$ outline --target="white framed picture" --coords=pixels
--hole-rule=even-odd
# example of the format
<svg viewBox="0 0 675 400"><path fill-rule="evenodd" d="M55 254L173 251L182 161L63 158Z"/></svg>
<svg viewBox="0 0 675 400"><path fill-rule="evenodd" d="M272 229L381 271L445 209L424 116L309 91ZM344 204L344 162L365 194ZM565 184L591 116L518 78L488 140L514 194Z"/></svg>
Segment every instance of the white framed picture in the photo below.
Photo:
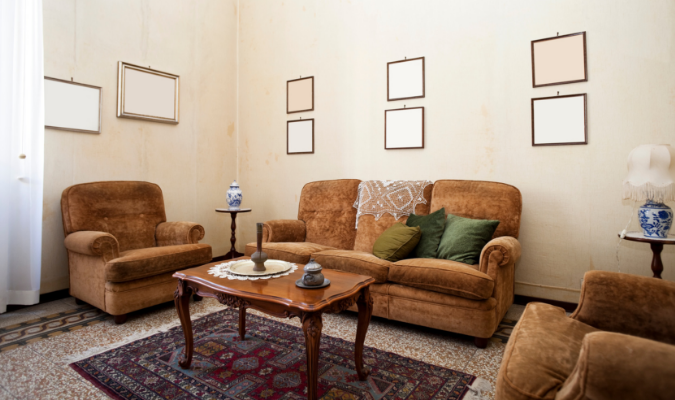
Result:
<svg viewBox="0 0 675 400"><path fill-rule="evenodd" d="M44 77L45 115L45 128L91 133L101 133L101 105L102 91L101 87L48 77Z"/></svg>
<svg viewBox="0 0 675 400"><path fill-rule="evenodd" d="M409 59L392 62L387 63L387 100L390 101L425 97L425 57Z"/></svg>
<svg viewBox="0 0 675 400"><path fill-rule="evenodd" d="M150 121L174 124L179 124L179 103L180 91L179 76L119 61L118 66L118 81L117 116L123 118L141 119Z"/></svg>
<svg viewBox="0 0 675 400"><path fill-rule="evenodd" d="M408 108L385 110L385 149L417 149L424 148L424 107L415 107L413 108Z"/></svg>
<svg viewBox="0 0 675 400"><path fill-rule="evenodd" d="M287 121L287 154L310 154L314 153L314 119L301 119L299 120Z"/></svg>
<svg viewBox="0 0 675 400"><path fill-rule="evenodd" d="M532 110L532 146L587 144L586 103L587 94L570 95L536 98L532 98L531 104Z"/></svg>

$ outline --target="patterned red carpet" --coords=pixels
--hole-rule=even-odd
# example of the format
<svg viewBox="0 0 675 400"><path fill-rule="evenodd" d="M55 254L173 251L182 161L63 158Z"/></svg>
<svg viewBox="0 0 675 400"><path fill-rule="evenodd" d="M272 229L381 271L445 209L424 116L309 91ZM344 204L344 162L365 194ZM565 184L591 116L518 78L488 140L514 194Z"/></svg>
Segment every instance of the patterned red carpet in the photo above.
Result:
<svg viewBox="0 0 675 400"><path fill-rule="evenodd" d="M303 332L299 328L253 315L247 315L247 336L245 341L240 341L237 332L238 311L229 309L192 321L195 332L195 352L191 368L185 371L178 366L178 359L184 345L183 331L178 327L71 364L73 369L115 399L306 399L306 364ZM324 399L462 399L475 379L472 375L428 364L369 347L364 349L364 362L373 370L367 381L359 382L354 369L354 343L324 335L321 340L319 396Z"/></svg>

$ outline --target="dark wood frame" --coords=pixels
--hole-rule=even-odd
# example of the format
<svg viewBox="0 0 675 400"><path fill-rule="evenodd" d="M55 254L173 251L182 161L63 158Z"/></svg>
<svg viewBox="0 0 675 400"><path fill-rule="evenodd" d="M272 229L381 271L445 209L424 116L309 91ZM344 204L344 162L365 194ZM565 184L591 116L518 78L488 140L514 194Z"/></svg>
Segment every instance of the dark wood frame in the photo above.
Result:
<svg viewBox="0 0 675 400"><path fill-rule="evenodd" d="M406 59L387 63L387 101L395 101L408 99L423 98L425 97L425 85L426 87L425 78L425 57L417 57L419 58ZM389 67L391 64L407 62L414 61L422 59L422 85L423 83L422 92L422 96L417 96L391 99L389 92Z"/></svg>
<svg viewBox="0 0 675 400"><path fill-rule="evenodd" d="M288 80L287 83L287 94L286 98L287 102L287 114L312 111L314 110L314 76L307 76L309 77L295 79L293 80ZM306 80L307 79L311 79L312 81L312 107L309 109L293 111L289 111L289 83L294 82L302 80Z"/></svg>
<svg viewBox="0 0 675 400"><path fill-rule="evenodd" d="M64 83L86 87L99 90L99 96L98 119L98 129L97 131L81 129L50 126L45 124L45 128L59 130L78 132L89 133L95 133L99 134L102 133L101 104L102 106L102 87L86 84L65 80L44 76L44 79Z"/></svg>
<svg viewBox="0 0 675 400"><path fill-rule="evenodd" d="M291 120L287 121L287 153L288 155L295 154L313 154L314 152L315 146L314 131L315 127L314 124L314 120L313 118L307 119L303 119L301 118L297 120ZM289 126L291 123L298 122L305 122L308 121L312 121L312 151L308 152L292 152L294 153L289 152Z"/></svg>
<svg viewBox="0 0 675 400"><path fill-rule="evenodd" d="M587 108L587 93L583 93L581 94L577 94L536 98L531 98L531 114L532 136L532 146L545 146L568 145L583 145L588 144L588 139ZM556 99L566 98L569 97L583 97L584 101L584 142L575 142L553 143L535 144L534 106L534 102L537 100L541 100Z"/></svg>
<svg viewBox="0 0 675 400"><path fill-rule="evenodd" d="M532 71L532 80L533 88L556 85L568 84L572 83L588 81L587 57L586 42L586 33L585 31L579 32L565 35L546 38L531 41L531 49ZM534 44L538 42L554 40L579 35L583 35L584 68L584 79L578 80L557 82L537 85L535 81L535 65L534 48Z"/></svg>
<svg viewBox="0 0 675 400"><path fill-rule="evenodd" d="M415 107L407 108L403 107L405 108L385 110L384 131L385 131L384 140L384 150L392 150L415 149L424 149L425 141L425 112L424 107ZM422 143L421 147L401 147L387 148L387 112L393 111L412 110L414 109L422 109Z"/></svg>

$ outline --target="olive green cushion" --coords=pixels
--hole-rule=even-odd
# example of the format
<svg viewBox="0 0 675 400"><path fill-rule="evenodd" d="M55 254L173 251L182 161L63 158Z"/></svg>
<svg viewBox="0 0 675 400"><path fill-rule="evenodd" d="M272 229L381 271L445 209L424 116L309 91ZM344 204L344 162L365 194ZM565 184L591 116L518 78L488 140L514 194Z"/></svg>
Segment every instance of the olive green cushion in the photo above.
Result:
<svg viewBox="0 0 675 400"><path fill-rule="evenodd" d="M419 258L436 258L441 238L444 232L445 222L445 210L442 208L426 216L420 216L413 214L410 215L405 224L410 227L420 227L421 231L421 237L417 245L410 254L410 257Z"/></svg>
<svg viewBox="0 0 675 400"><path fill-rule="evenodd" d="M399 222L389 228L380 235L373 246L373 255L379 258L390 261L395 262L405 258L415 247L419 242L421 235L421 229L418 227L409 227Z"/></svg>
<svg viewBox="0 0 675 400"><path fill-rule="evenodd" d="M448 214L446 221L445 229L439 245L437 258L450 260L472 265L478 264L481 251L488 241L490 241L499 223L497 220L481 220L464 218L450 214Z"/></svg>

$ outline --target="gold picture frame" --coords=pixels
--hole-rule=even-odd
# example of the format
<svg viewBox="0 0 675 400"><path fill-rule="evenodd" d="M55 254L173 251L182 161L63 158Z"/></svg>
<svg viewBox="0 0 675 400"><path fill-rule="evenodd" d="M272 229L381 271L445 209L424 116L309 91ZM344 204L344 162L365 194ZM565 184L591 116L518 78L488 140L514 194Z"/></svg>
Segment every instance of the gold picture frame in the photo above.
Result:
<svg viewBox="0 0 675 400"><path fill-rule="evenodd" d="M120 61L118 61L118 70L117 117L143 120L173 124L179 124L180 76Z"/></svg>

